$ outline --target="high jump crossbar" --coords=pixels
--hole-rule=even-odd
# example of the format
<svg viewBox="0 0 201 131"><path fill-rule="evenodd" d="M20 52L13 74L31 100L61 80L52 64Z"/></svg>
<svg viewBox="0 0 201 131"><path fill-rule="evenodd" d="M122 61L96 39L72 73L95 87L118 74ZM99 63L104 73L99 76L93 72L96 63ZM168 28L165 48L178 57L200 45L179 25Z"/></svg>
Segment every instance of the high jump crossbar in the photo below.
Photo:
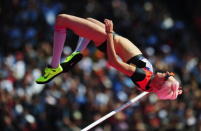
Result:
<svg viewBox="0 0 201 131"><path fill-rule="evenodd" d="M81 130L82 131L87 131L91 129L102 122L109 118L115 114L129 107L139 100L143 97L149 93L150 92L142 92L142 93L128 101L128 102L121 106L109 113L97 120Z"/></svg>

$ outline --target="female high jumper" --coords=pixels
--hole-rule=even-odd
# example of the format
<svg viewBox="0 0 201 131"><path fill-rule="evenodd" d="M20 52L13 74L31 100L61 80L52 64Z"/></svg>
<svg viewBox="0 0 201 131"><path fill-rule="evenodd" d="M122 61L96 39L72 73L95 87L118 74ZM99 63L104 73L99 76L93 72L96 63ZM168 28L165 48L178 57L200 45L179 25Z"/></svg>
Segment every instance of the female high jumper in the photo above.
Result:
<svg viewBox="0 0 201 131"><path fill-rule="evenodd" d="M104 20L104 24L99 21L92 18L88 18L86 19L70 15L65 14L61 14L57 16L55 26L53 46L53 55L51 65L45 68L43 75L35 81L39 84L43 84L48 82L58 75L71 69L75 64L81 60L82 56L81 51L85 49L90 40L94 41L95 46L107 55L108 63L119 71L130 77L133 82L137 85L138 89L142 91L152 92L156 94L159 98L164 100L167 99L172 100L176 99L178 95L182 94L182 91L180 87L179 83L173 76L173 74L168 72L164 73L153 73L153 69L151 63L143 56L141 51L130 41L128 39L117 34L113 30L113 21L106 19ZM71 30L80 37L75 51L69 56L68 56L64 62L60 64L60 59L65 41L66 37L66 32L67 28ZM118 56L119 57L123 60L119 60Z"/></svg>

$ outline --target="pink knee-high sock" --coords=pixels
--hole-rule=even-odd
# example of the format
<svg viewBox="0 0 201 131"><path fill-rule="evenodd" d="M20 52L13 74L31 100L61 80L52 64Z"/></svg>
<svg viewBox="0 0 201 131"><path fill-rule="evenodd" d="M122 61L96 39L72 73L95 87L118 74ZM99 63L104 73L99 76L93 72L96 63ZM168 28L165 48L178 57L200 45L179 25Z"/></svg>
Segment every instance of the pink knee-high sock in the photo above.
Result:
<svg viewBox="0 0 201 131"><path fill-rule="evenodd" d="M59 27L55 26L53 46L53 54L51 63L51 67L53 68L57 68L60 63L61 53L62 55L63 47L65 42L66 36L66 29L63 27Z"/></svg>
<svg viewBox="0 0 201 131"><path fill-rule="evenodd" d="M84 50L87 46L89 44L90 40L86 38L80 36L78 42L77 46L76 47L75 51L79 51L80 52Z"/></svg>

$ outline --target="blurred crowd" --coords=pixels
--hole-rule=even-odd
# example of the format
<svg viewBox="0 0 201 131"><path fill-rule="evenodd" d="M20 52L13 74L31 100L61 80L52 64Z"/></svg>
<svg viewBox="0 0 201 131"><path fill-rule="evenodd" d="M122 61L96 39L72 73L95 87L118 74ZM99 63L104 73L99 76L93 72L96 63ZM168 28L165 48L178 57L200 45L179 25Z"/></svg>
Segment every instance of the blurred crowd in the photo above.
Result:
<svg viewBox="0 0 201 131"><path fill-rule="evenodd" d="M80 63L76 65L74 69L67 73L62 74L51 82L43 85L37 85L34 80L42 74L42 69L50 62L52 54L52 37L54 24L57 14L64 13L75 15L82 17L92 17L101 21L105 18L113 19L115 31L119 34L126 37L135 43L154 66L156 70L171 71L175 72L177 78L180 82L183 89L183 93L177 100L169 101L164 101L158 100L154 94L150 94L139 102L124 111L117 114L104 122L93 129L95 131L201 131L201 55L199 45L199 40L196 36L191 26L185 21L175 16L170 11L166 4L157 0L144 0L140 1L136 0L63 0L59 1L55 0L3 0L0 10L1 19L0 24L1 29L0 33L1 37L0 43L0 130L7 131L78 131L89 124L141 93L135 87L130 79L113 68L108 65L104 55L91 44L88 47L84 52L84 57ZM67 37L61 61L75 49L78 38L74 33L68 30Z"/></svg>

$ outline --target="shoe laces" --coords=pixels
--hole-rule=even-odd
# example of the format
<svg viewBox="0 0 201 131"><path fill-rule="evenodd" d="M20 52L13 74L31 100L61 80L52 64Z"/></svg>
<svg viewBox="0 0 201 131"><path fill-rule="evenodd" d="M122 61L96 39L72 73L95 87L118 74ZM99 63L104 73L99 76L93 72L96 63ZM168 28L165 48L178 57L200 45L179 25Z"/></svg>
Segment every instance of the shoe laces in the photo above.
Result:
<svg viewBox="0 0 201 131"><path fill-rule="evenodd" d="M48 76L48 75L53 73L51 72L53 72L51 68L47 67L46 67L43 73L44 76Z"/></svg>

